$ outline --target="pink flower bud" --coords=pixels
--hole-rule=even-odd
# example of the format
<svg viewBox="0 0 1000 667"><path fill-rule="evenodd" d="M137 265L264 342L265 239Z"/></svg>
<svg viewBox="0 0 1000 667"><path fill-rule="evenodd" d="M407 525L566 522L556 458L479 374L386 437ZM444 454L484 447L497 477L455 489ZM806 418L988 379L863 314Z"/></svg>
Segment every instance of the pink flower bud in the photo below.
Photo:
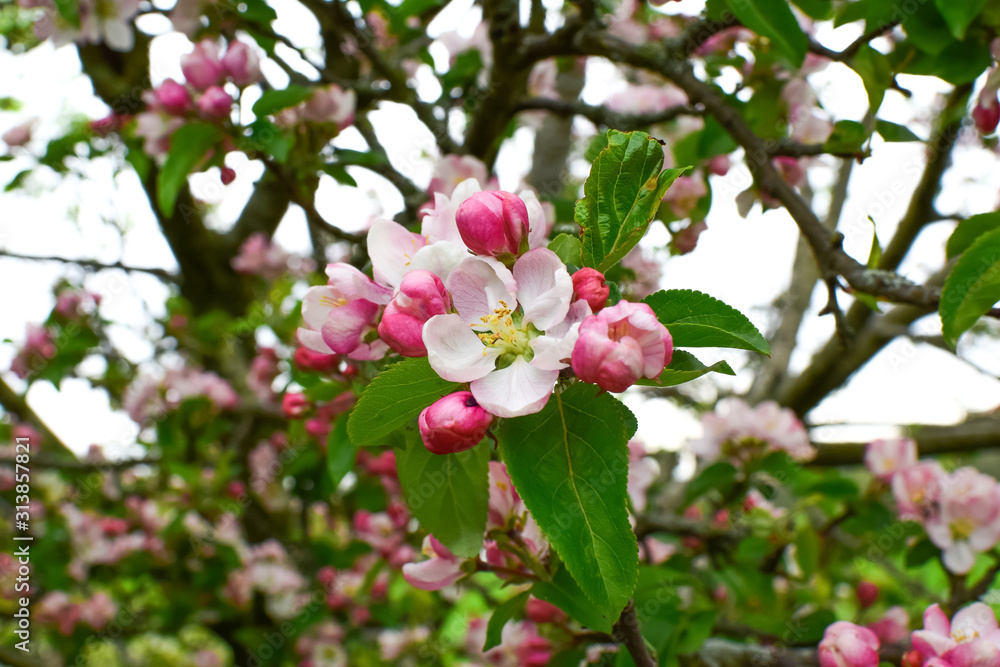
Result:
<svg viewBox="0 0 1000 667"><path fill-rule="evenodd" d="M309 400L304 394L298 393L286 393L283 398L282 403L282 408L285 416L291 419L297 419L306 413L310 406Z"/></svg>
<svg viewBox="0 0 1000 667"><path fill-rule="evenodd" d="M233 100L225 90L217 86L213 86L204 92L198 100L199 111L203 117L211 119L219 119L228 118L231 112Z"/></svg>
<svg viewBox="0 0 1000 667"><path fill-rule="evenodd" d="M35 119L29 121L18 125L10 129L1 136L0 139L10 147L21 146L25 145L30 141L32 134L32 129Z"/></svg>
<svg viewBox="0 0 1000 667"><path fill-rule="evenodd" d="M572 279L574 291L572 298L574 302L580 299L587 301L593 313L600 311L606 304L611 289L605 282L604 275L595 269L586 267L579 270L572 275Z"/></svg>
<svg viewBox="0 0 1000 667"><path fill-rule="evenodd" d="M450 394L440 399L420 413L418 421L421 437L427 449L436 454L444 454L460 452L475 446L485 437L486 431L492 422L493 416L477 404L470 391L463 391Z"/></svg>
<svg viewBox="0 0 1000 667"><path fill-rule="evenodd" d="M806 174L799 160L788 156L779 156L774 159L774 165L785 181L792 186L797 187L806 184Z"/></svg>
<svg viewBox="0 0 1000 667"><path fill-rule="evenodd" d="M423 324L433 316L448 313L450 298L441 279L430 271L418 269L405 274L398 290L386 307L378 329L380 338L394 350L407 357L423 357L428 354L422 339Z"/></svg>
<svg viewBox="0 0 1000 667"><path fill-rule="evenodd" d="M226 167L222 167L220 177L221 181L224 185L228 185L234 181L236 177L236 172L232 168Z"/></svg>
<svg viewBox="0 0 1000 667"><path fill-rule="evenodd" d="M223 65L219 62L217 45L211 39L205 39L195 45L193 52L181 57L181 68L187 83L199 90L205 90L217 83L223 74Z"/></svg>
<svg viewBox="0 0 1000 667"><path fill-rule="evenodd" d="M819 659L821 667L876 667L879 662L878 651L879 641L876 635L870 630L845 621L840 621L832 624L826 629L823 640L819 643Z"/></svg>
<svg viewBox="0 0 1000 667"><path fill-rule="evenodd" d="M295 350L293 357L293 361L298 368L309 371L332 373L338 369L340 362L340 356L335 354L325 354L317 352L305 347L301 347Z"/></svg>
<svg viewBox="0 0 1000 667"><path fill-rule="evenodd" d="M597 385L606 391L621 392L633 384L641 377L657 378L672 356L672 338L647 304L622 301L617 304L585 319L580 325L579 336L571 356L572 369L580 379Z"/></svg>
<svg viewBox="0 0 1000 667"><path fill-rule="evenodd" d="M235 480L230 482L227 488L227 494L230 498L237 499L243 497L246 493L246 487L244 483L237 480Z"/></svg>
<svg viewBox="0 0 1000 667"><path fill-rule="evenodd" d="M502 191L477 192L460 205L456 213L456 221L461 238L468 248L477 254L496 256L507 253L516 255L519 251L522 240L527 237L529 222L527 207L521 198L514 194Z"/></svg>
<svg viewBox="0 0 1000 667"><path fill-rule="evenodd" d="M526 604L526 617L530 620L536 623L547 623L560 622L566 619L566 615L562 610L548 602L530 596Z"/></svg>
<svg viewBox="0 0 1000 667"><path fill-rule="evenodd" d="M153 91L155 101L162 109L171 114L178 115L182 115L187 111L191 104L191 99L186 87L178 83L171 79L166 79L160 86Z"/></svg>
<svg viewBox="0 0 1000 667"><path fill-rule="evenodd" d="M879 590L876 584L868 581L863 581L858 584L856 591L859 603L862 608L867 608L874 604L878 597Z"/></svg>
<svg viewBox="0 0 1000 667"><path fill-rule="evenodd" d="M730 159L728 155L717 155L708 160L707 166L710 173L719 176L726 176L731 165Z"/></svg>
<svg viewBox="0 0 1000 667"><path fill-rule="evenodd" d="M255 50L243 42L239 41L233 41L229 45L225 54L221 61L225 74L229 76L235 84L241 87L250 85L260 80L259 57Z"/></svg>
<svg viewBox="0 0 1000 667"><path fill-rule="evenodd" d="M700 236L707 228L707 224L703 221L699 221L688 225L677 233L673 239L673 247L681 254L687 254L693 251L696 247Z"/></svg>
<svg viewBox="0 0 1000 667"><path fill-rule="evenodd" d="M903 642L910 635L909 626L909 613L901 606L894 606L887 610L881 619L866 626L874 632L882 644L891 644Z"/></svg>
<svg viewBox="0 0 1000 667"><path fill-rule="evenodd" d="M995 91L985 94L989 91L984 90L980 95L977 103L972 112L972 117L978 131L983 135L987 135L992 134L1000 123L1000 105Z"/></svg>

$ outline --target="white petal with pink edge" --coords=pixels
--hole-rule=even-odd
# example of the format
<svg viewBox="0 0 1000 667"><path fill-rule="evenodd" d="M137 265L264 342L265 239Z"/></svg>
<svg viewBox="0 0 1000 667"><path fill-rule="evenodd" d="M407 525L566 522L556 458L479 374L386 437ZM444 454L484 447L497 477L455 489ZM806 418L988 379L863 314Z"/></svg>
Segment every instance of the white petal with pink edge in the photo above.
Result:
<svg viewBox="0 0 1000 667"><path fill-rule="evenodd" d="M592 313L588 303L582 299L572 303L566 317L560 322L547 330L545 334L530 341L530 345L534 354L531 362L535 367L545 370L559 370L570 365L561 360L571 358L573 349L579 337L580 322Z"/></svg>
<svg viewBox="0 0 1000 667"><path fill-rule="evenodd" d="M299 343L303 346L313 351L325 354L336 354L324 341L320 331L303 328L298 328L296 334Z"/></svg>
<svg viewBox="0 0 1000 667"><path fill-rule="evenodd" d="M517 356L512 364L505 368L493 371L486 376L471 383L470 389L477 402L489 412L503 418L508 418L532 414L541 410L550 398L559 372L539 369L529 363L521 356Z"/></svg>
<svg viewBox="0 0 1000 667"><path fill-rule="evenodd" d="M451 274L446 284L452 298L452 302L463 322L470 325L482 326L481 318L493 315L494 310L502 307L501 301L512 311L517 307L517 300L498 275L493 266L476 258L467 258Z"/></svg>
<svg viewBox="0 0 1000 667"><path fill-rule="evenodd" d="M382 285L394 288L398 286L417 252L428 243L426 238L419 234L411 233L398 223L387 220L377 220L372 224L367 237L368 252L372 262L374 279Z"/></svg>
<svg viewBox="0 0 1000 667"><path fill-rule="evenodd" d="M539 248L526 253L519 258L513 267L513 275L517 285L517 295L524 312L524 322L533 324L539 329L544 331L559 323L565 318L569 308L573 292L572 281L563 263L555 253L545 248Z"/></svg>
<svg viewBox="0 0 1000 667"><path fill-rule="evenodd" d="M309 289L304 296L302 306L302 315L304 320L309 327L317 330L321 329L327 317L334 309L347 304L347 300L342 297L336 290L329 286L316 286Z"/></svg>
<svg viewBox="0 0 1000 667"><path fill-rule="evenodd" d="M495 368L495 360L501 350L486 347L471 328L457 314L435 315L425 323L422 335L428 354L428 360L431 366L442 378L454 382L470 382L484 377Z"/></svg>
<svg viewBox="0 0 1000 667"><path fill-rule="evenodd" d="M364 299L383 305L388 303L392 296L392 290L375 283L366 275L356 268L348 264L342 263L334 263L327 266L326 273L329 279L329 285L338 291L340 295L349 300Z"/></svg>

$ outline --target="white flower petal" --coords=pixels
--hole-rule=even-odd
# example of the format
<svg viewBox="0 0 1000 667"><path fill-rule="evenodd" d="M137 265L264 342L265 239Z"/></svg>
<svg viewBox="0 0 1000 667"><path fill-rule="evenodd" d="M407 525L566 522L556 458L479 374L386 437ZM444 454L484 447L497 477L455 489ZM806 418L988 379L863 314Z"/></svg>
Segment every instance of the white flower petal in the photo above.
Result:
<svg viewBox="0 0 1000 667"><path fill-rule="evenodd" d="M462 244L449 241L439 241L422 248L415 254L408 270L421 269L427 270L439 277L442 281L446 281L453 270L464 260L470 257L468 249Z"/></svg>
<svg viewBox="0 0 1000 667"><path fill-rule="evenodd" d="M304 320L309 327L317 330L321 329L329 313L338 305L342 305L347 302L332 288L328 286L316 286L309 289L304 296L302 306L302 315Z"/></svg>
<svg viewBox="0 0 1000 667"><path fill-rule="evenodd" d="M503 369L493 371L483 378L473 381L470 386L471 391L477 402L489 412L503 418L509 418L536 413L544 407L552 393L559 372L539 369L518 356L511 365Z"/></svg>
<svg viewBox="0 0 1000 667"><path fill-rule="evenodd" d="M455 382L467 382L483 378L495 368L495 359L499 354L499 350L486 347L467 324L457 314L435 315L428 320L423 329L423 340L428 352L428 360L433 369L444 379Z"/></svg>
<svg viewBox="0 0 1000 667"><path fill-rule="evenodd" d="M516 299L501 279L492 265L477 258L470 257L462 262L451 274L446 284L451 295L453 304L464 322L473 325L481 325L481 318L490 316L500 306L499 302L503 300L509 310L514 310L517 305Z"/></svg>
<svg viewBox="0 0 1000 667"><path fill-rule="evenodd" d="M367 237L367 247L372 264L375 281L383 285L395 288L401 281L418 250L427 244L427 240L419 234L411 233L398 223L388 220L377 220L372 224Z"/></svg>
<svg viewBox="0 0 1000 667"><path fill-rule="evenodd" d="M529 248L543 247L547 231L547 223L545 211L533 190L527 189L523 189L516 193L524 202L528 213L529 225L529 232L528 236Z"/></svg>
<svg viewBox="0 0 1000 667"><path fill-rule="evenodd" d="M514 265L513 274L517 284L517 295L524 311L524 322L534 324L538 329L545 331L562 321L566 317L573 294L573 284L564 264L554 252L545 248L540 248L530 251L521 256Z"/></svg>
<svg viewBox="0 0 1000 667"><path fill-rule="evenodd" d="M334 352L325 342L320 331L303 328L297 329L297 338L299 343L303 346L313 351L325 354L334 354Z"/></svg>

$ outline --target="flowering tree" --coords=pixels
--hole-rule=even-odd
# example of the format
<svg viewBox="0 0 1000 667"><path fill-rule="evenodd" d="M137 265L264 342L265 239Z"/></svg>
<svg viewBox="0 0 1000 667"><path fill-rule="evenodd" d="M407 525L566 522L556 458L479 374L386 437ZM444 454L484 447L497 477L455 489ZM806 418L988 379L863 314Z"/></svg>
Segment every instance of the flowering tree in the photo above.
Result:
<svg viewBox="0 0 1000 667"><path fill-rule="evenodd" d="M103 160L138 181L180 271L69 259L89 272L151 273L171 290L148 335L154 352L142 360L122 350L99 294L71 275L55 285L56 304L46 321L30 323L0 391L6 447L0 467L5 545L31 536L30 551L0 553L2 664L246 667L426 664L999 667L1000 486L977 451L1000 443L1000 422L993 414L866 443L817 443L806 415L922 317L939 314L938 345L953 352L959 339L989 341L1000 293L1000 212L942 211L935 202L958 144L995 163L1000 13L987 1L710 0L702 6L484 0L475 31L441 33L439 0L302 0L321 46L308 48L279 28L280 5L258 0L163 3L21 0L0 5L5 48L20 59L51 45L71 45L108 116L75 119L39 140L32 120L5 131L11 190L30 189L33 178ZM696 249L713 204L730 201L741 211L783 209L801 237L790 283L763 334L746 315L697 289L659 289L661 265ZM74 456L24 398L30 385L80 377L106 392L140 429L134 457ZM925 159L904 168L909 205L884 248L876 236L861 261L846 251L842 213L853 169L899 142L923 142ZM703 434L687 444L698 465L685 473L673 452L650 452L636 436L639 423L619 395L626 390L665 398L700 415ZM355 234L324 213L317 194L327 178L352 188L370 171L399 191L400 212ZM429 184L381 142L377 113L405 109L433 136ZM188 179L202 172L226 185L254 179L233 154L264 166L240 215L221 231ZM835 117L822 107L810 80L829 67L862 81L867 110L861 121ZM837 333L796 376L790 362L815 286L822 286ZM952 220L944 260L922 281L898 271L923 227ZM523 127L533 128L534 151L524 183L507 192L493 177L502 148ZM882 104L908 97L907 81L932 82L940 97L911 125L887 121ZM271 239L292 209L305 213L314 257L291 256ZM149 59L157 38L176 32L190 40L175 78L160 77ZM601 84L601 67L614 69L628 84L599 105L582 102L584 84ZM733 364L753 377L739 392L726 383L708 399L691 388L734 373ZM842 49L823 44L835 24L854 31ZM4 261L60 260L5 251ZM649 231L660 233L660 258L650 256ZM4 97L0 109L17 114L17 99Z"/></svg>

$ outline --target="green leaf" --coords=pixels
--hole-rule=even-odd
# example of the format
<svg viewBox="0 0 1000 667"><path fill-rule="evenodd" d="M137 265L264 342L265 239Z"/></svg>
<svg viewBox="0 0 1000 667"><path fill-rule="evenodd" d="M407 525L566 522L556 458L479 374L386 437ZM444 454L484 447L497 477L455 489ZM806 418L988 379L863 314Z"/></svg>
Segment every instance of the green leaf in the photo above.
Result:
<svg viewBox="0 0 1000 667"><path fill-rule="evenodd" d="M335 490L346 475L353 470L357 452L357 448L348 436L347 429L348 415L343 415L336 420L327 440L327 470Z"/></svg>
<svg viewBox="0 0 1000 667"><path fill-rule="evenodd" d="M821 496L838 500L850 500L858 497L859 491L857 484L851 479L844 477L833 477L822 480L811 486L806 490L805 494L817 494Z"/></svg>
<svg viewBox="0 0 1000 667"><path fill-rule="evenodd" d="M17 173L14 177L4 188L4 192L11 192L24 186L29 176L33 173L33 169L26 169Z"/></svg>
<svg viewBox="0 0 1000 667"><path fill-rule="evenodd" d="M868 137L868 133L860 122L847 120L842 120L835 123L833 131L824 145L824 151L832 153L855 153L860 152L863 144Z"/></svg>
<svg viewBox="0 0 1000 667"><path fill-rule="evenodd" d="M953 36L959 40L964 39L966 29L981 12L987 4L987 0L934 0L934 4L947 24Z"/></svg>
<svg viewBox="0 0 1000 667"><path fill-rule="evenodd" d="M563 233L555 237L548 245L548 249L553 251L565 264L579 267L582 263L582 249L581 242L578 236Z"/></svg>
<svg viewBox="0 0 1000 667"><path fill-rule="evenodd" d="M1000 211L971 216L960 222L947 241L946 250L946 257L950 260L967 250L979 237L988 232L1000 228Z"/></svg>
<svg viewBox="0 0 1000 667"><path fill-rule="evenodd" d="M802 66L808 47L808 40L799 25L786 0L727 0L727 5L740 22L761 36L767 37L784 56L797 68Z"/></svg>
<svg viewBox="0 0 1000 667"><path fill-rule="evenodd" d="M888 142L905 142L922 141L922 139L912 132L908 127L877 118L875 127L877 132L881 135L884 140Z"/></svg>
<svg viewBox="0 0 1000 667"><path fill-rule="evenodd" d="M819 558L820 546L817 532L810 527L807 527L798 533L795 540L796 548L795 552L797 561L803 573L806 580L809 580L819 567Z"/></svg>
<svg viewBox="0 0 1000 667"><path fill-rule="evenodd" d="M529 596L529 591L525 591L498 605L491 615L487 627L486 637L482 652L488 651L501 643L501 633L506 623L517 615L522 614Z"/></svg>
<svg viewBox="0 0 1000 667"><path fill-rule="evenodd" d="M513 482L525 505L600 615L613 624L632 593L637 582L638 550L636 538L630 526L626 509L627 495L628 453L622 415L614 398L585 383L578 383L551 398L545 408L539 413L502 421L498 434L503 458Z"/></svg>
<svg viewBox="0 0 1000 667"><path fill-rule="evenodd" d="M296 85L290 85L285 89L265 91L253 105L252 110L255 115L260 118L297 105L310 99L314 93L314 89L308 87Z"/></svg>
<svg viewBox="0 0 1000 667"><path fill-rule="evenodd" d="M625 436L626 440L629 440L635 436L638 428L638 421L636 417L628 407L622 402L615 397L616 404L623 421L625 429Z"/></svg>
<svg viewBox="0 0 1000 667"><path fill-rule="evenodd" d="M937 557L941 551L928 539L923 539L915 544L907 553L905 563L907 568L915 568L923 565L930 560Z"/></svg>
<svg viewBox="0 0 1000 667"><path fill-rule="evenodd" d="M715 372L728 375L735 376L735 372L726 361L720 361L710 366L706 366L687 351L675 349L670 363L656 380L642 379L635 384L645 386L657 386L666 387L679 385L696 379L710 372Z"/></svg>
<svg viewBox="0 0 1000 667"><path fill-rule="evenodd" d="M939 310L942 321L944 338L953 348L959 337L1000 300L1000 228L980 236L960 257L946 280L940 299Z"/></svg>
<svg viewBox="0 0 1000 667"><path fill-rule="evenodd" d="M877 235L877 231L875 228L875 220L870 216L867 218L873 223L873 239L869 257L867 263L867 267L871 269L877 269L879 265L882 255L882 250Z"/></svg>
<svg viewBox="0 0 1000 667"><path fill-rule="evenodd" d="M688 620L682 636L676 648L676 654L686 654L698 651L711 635L717 616L713 609L694 613Z"/></svg>
<svg viewBox="0 0 1000 667"><path fill-rule="evenodd" d="M902 23L902 28L911 42L924 52L933 55L938 55L947 47L955 42L956 38L949 29L947 24L935 7L933 3L924 2L917 5L916 10L909 14Z"/></svg>
<svg viewBox="0 0 1000 667"><path fill-rule="evenodd" d="M378 374L364 392L351 413L348 423L348 432L352 441L360 446L384 444L386 436L405 425L429 405L442 396L457 390L460 385L441 379L430 366L426 358L409 358L392 365Z"/></svg>
<svg viewBox="0 0 1000 667"><path fill-rule="evenodd" d="M569 615L573 619L585 626L603 632L610 633L617 618L609 618L601 614L564 566L560 567L552 577L550 581L539 581L533 585L530 592L534 596L558 607Z"/></svg>
<svg viewBox="0 0 1000 667"><path fill-rule="evenodd" d="M425 447L416 431L409 431L405 450L397 451L397 470L407 505L426 530L459 557L474 557L482 547L486 527L488 496L488 465L490 457L490 447L481 444L463 452L441 455L432 453Z"/></svg>
<svg viewBox="0 0 1000 667"><path fill-rule="evenodd" d="M168 217L173 215L177 197L186 181L188 175L221 138L221 131L215 126L205 123L192 123L181 126L170 136L170 147L165 161L157 176L157 200L161 211Z"/></svg>
<svg viewBox="0 0 1000 667"><path fill-rule="evenodd" d="M663 162L663 149L659 142L642 132L625 133L614 130L608 130L608 145L596 158L584 187L585 197L578 201L575 211L575 220L582 228L582 257L584 265L606 272L620 261L641 239L655 215L666 192L675 179L690 168L661 170Z"/></svg>
<svg viewBox="0 0 1000 667"><path fill-rule="evenodd" d="M707 467L689 482L685 490L685 505L689 505L693 501L712 490L717 488L724 495L733 488L738 470L730 463L721 460Z"/></svg>
<svg viewBox="0 0 1000 667"><path fill-rule="evenodd" d="M827 20L833 17L833 5L832 0L792 0L795 5L804 13L815 20Z"/></svg>
<svg viewBox="0 0 1000 667"><path fill-rule="evenodd" d="M750 350L766 355L770 354L769 344L747 317L735 309L708 295L694 290L661 290L643 299L653 310L660 322L666 326L676 347L720 347Z"/></svg>
<svg viewBox="0 0 1000 667"><path fill-rule="evenodd" d="M292 146L292 140L279 128L274 123L262 118L255 121L249 125L250 133L248 137L249 148L254 151L262 151L267 153L280 163L286 163Z"/></svg>
<svg viewBox="0 0 1000 667"><path fill-rule="evenodd" d="M343 165L333 164L323 164L322 170L336 180L340 184L357 187L358 185L355 179L348 173Z"/></svg>
<svg viewBox="0 0 1000 667"><path fill-rule="evenodd" d="M869 107L876 112L881 106L885 92L892 81L892 71L888 57L864 43L859 49L852 63L854 70L862 80L869 100Z"/></svg>
<svg viewBox="0 0 1000 667"><path fill-rule="evenodd" d="M81 28L80 5L79 0L57 0L55 3L57 11L62 18L68 23L74 27Z"/></svg>
<svg viewBox="0 0 1000 667"><path fill-rule="evenodd" d="M891 3L885 2L885 0L859 0L846 4L835 20L834 25L836 27L859 20L866 20L865 32L870 32L875 28L889 23L892 19L892 15L896 7Z"/></svg>

